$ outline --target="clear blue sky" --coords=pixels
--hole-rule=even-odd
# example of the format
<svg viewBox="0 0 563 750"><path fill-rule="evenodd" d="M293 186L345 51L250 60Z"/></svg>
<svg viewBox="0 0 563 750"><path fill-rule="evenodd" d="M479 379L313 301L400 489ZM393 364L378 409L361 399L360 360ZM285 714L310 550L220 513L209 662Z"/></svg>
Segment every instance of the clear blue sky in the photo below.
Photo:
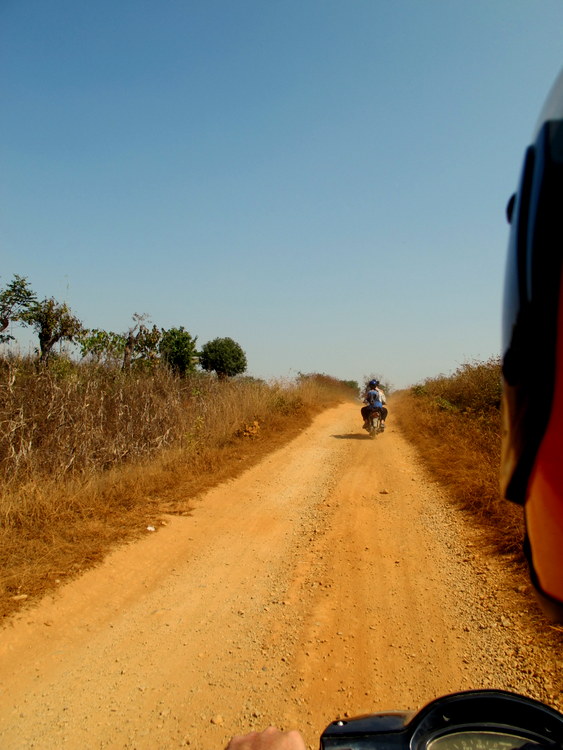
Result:
<svg viewBox="0 0 563 750"><path fill-rule="evenodd" d="M356 381L376 371L398 388L499 353L502 281L507 234L504 207L517 182L522 156L549 88L563 63L563 2L557 0L121 0L0 0L0 285L16 274L27 276L38 295L66 301L86 326L125 331L133 313L147 313L158 327L185 326L202 343L219 336L231 336L246 349L250 374L268 378L317 371Z"/></svg>

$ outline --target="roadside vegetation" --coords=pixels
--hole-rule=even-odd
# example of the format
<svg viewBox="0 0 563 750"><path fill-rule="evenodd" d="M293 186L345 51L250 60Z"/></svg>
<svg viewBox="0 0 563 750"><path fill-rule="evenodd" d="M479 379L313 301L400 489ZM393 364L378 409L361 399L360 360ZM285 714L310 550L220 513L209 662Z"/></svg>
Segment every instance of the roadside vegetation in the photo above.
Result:
<svg viewBox="0 0 563 750"><path fill-rule="evenodd" d="M38 367L37 360L11 357L0 360L0 611L4 616L15 609L21 601L37 596L100 559L116 542L135 537L161 524L163 514L189 514L192 497L215 484L237 474L304 428L315 413L357 394L350 385L325 375L303 374L291 382L265 382L242 376L226 380L202 371L181 377L165 364L150 371L127 372L98 365L74 363L65 358L52 358L48 367Z"/></svg>
<svg viewBox="0 0 563 750"><path fill-rule="evenodd" d="M85 328L67 306L50 297L39 302L26 278L17 276L0 291L0 617L13 612L22 602L38 596L101 559L113 545L156 528L167 514L189 514L192 500L199 493L238 473L295 435L321 410L357 395L358 385L320 374L302 374L290 381L266 382L244 375L248 364L242 347L230 337L217 338L198 348L197 338L182 326L166 330L149 323L146 315L132 315L132 324L123 333ZM36 356L23 356L13 352L15 327L28 326L39 336Z"/></svg>
<svg viewBox="0 0 563 750"><path fill-rule="evenodd" d="M422 459L436 479L447 488L452 496L491 532L491 538L500 551L519 558L523 534L522 509L500 498L499 487L500 445L501 422L500 417L501 381L500 359L494 358L487 361L463 364L452 375L430 378L394 396L393 413L406 437L418 448Z"/></svg>

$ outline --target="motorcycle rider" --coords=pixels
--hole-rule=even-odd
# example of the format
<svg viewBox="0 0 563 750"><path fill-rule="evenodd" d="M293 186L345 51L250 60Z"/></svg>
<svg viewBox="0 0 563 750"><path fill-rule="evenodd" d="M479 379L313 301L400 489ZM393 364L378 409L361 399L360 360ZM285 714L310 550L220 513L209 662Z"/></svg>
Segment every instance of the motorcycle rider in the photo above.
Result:
<svg viewBox="0 0 563 750"><path fill-rule="evenodd" d="M363 425L363 429L369 430L369 419L370 413L376 409L380 410L381 416L381 430L385 429L385 421L388 414L388 410L385 405L386 401L385 394L381 388L378 380L372 379L369 382L363 398L366 405L361 410L361 414L364 421Z"/></svg>

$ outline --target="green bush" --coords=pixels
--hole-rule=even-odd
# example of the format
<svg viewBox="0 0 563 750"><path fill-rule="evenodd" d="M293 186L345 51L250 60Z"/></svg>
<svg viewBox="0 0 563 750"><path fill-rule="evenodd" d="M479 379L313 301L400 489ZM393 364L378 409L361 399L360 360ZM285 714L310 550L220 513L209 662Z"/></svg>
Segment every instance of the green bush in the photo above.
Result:
<svg viewBox="0 0 563 750"><path fill-rule="evenodd" d="M161 339L159 343L159 349L162 359L177 375L184 376L188 373L194 372L197 360L197 354L196 347L197 337L193 338L190 333L181 326L178 328L173 328L163 331Z"/></svg>
<svg viewBox="0 0 563 750"><path fill-rule="evenodd" d="M501 367L499 358L492 358L484 362L475 362L462 364L451 376L442 375L425 380L422 384L415 385L411 390L412 394L418 397L426 397L442 409L459 411L469 414L480 414L499 411L501 398Z"/></svg>
<svg viewBox="0 0 563 750"><path fill-rule="evenodd" d="M247 365L247 361L245 353L239 344L229 337L224 338L217 338L207 343L203 346L199 356L201 367L207 371L215 371L218 377L222 379L240 374L246 371Z"/></svg>

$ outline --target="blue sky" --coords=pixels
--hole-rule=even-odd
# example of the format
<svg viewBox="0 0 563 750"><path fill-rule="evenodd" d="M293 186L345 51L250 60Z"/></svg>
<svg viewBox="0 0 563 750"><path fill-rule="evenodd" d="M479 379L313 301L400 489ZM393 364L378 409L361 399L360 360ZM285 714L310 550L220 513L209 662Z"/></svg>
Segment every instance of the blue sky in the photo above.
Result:
<svg viewBox="0 0 563 750"><path fill-rule="evenodd" d="M0 285L16 274L27 276L38 295L66 301L86 326L125 331L134 313L147 313L158 327L184 326L203 343L220 335L235 338L247 353L250 374L267 378L317 371L356 381L374 372L401 387L499 353L501 295L507 232L503 210L518 178L521 160L544 99L563 62L563 3L559 0L163 0L50 0L0 0Z"/></svg>

